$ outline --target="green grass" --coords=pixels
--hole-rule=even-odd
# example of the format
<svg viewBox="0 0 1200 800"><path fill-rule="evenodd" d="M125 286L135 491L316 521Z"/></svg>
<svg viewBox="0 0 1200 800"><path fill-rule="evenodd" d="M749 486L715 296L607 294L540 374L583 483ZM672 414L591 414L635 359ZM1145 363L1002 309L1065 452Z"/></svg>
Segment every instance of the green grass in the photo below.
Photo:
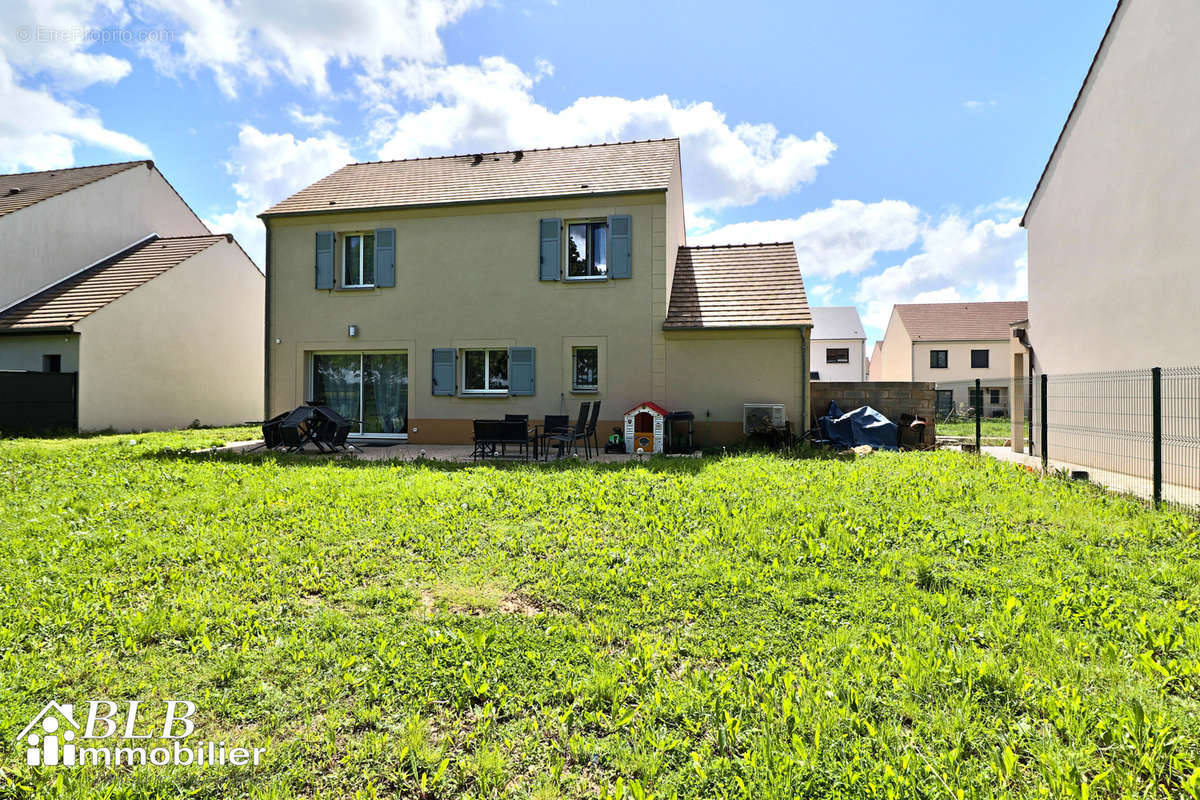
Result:
<svg viewBox="0 0 1200 800"><path fill-rule="evenodd" d="M364 463L276 457L196 457L185 449L245 435L236 430L0 442L0 714L1 797L748 797L1195 797L1200 781L1200 540L1193 520L987 459L949 452L803 460L764 456L655 460L643 465L512 467ZM193 699L199 737L268 749L258 768L29 768L15 734L51 699Z"/></svg>
<svg viewBox="0 0 1200 800"><path fill-rule="evenodd" d="M1011 421L1007 418L989 418L980 420L981 437L1007 439L1011 436ZM953 436L964 436L973 437L975 433L975 419L968 419L949 422L939 421L936 425L936 435Z"/></svg>

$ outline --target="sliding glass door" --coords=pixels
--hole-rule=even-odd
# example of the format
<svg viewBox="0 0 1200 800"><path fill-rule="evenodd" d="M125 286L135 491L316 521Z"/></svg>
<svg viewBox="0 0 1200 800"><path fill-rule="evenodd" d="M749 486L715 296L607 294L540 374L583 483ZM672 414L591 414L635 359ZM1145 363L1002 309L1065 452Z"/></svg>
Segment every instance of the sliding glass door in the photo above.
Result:
<svg viewBox="0 0 1200 800"><path fill-rule="evenodd" d="M335 353L313 353L311 360L311 395L314 401L328 406L349 419L360 421L357 432L362 435L392 438L407 438L407 413L408 373L407 354L402 352L339 352Z"/></svg>

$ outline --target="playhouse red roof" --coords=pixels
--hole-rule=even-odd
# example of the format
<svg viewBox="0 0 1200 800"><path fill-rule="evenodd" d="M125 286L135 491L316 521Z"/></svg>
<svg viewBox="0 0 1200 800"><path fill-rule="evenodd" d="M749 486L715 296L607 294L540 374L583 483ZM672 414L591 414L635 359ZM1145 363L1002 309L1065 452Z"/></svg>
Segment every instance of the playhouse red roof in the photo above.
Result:
<svg viewBox="0 0 1200 800"><path fill-rule="evenodd" d="M667 417L668 412L660 406L653 402L647 401L639 404L625 413L627 415L643 408L648 408L664 417Z"/></svg>

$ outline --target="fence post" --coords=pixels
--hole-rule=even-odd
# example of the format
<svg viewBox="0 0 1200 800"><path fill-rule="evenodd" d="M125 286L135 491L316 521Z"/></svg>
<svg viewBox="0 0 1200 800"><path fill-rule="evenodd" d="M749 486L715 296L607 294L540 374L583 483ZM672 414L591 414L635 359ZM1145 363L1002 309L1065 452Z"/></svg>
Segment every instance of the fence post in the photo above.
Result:
<svg viewBox="0 0 1200 800"><path fill-rule="evenodd" d="M1157 366L1151 369L1152 385L1152 446L1153 468L1153 498L1156 508L1161 504L1162 494L1162 408L1161 385L1162 369Z"/></svg>
<svg viewBox="0 0 1200 800"><path fill-rule="evenodd" d="M981 434L982 398L981 379L975 378L975 396L974 400L975 412L975 444L976 454L981 453Z"/></svg>
<svg viewBox="0 0 1200 800"><path fill-rule="evenodd" d="M1041 412L1042 442L1041 455L1043 472L1048 471L1048 374L1042 373L1040 377L1041 381Z"/></svg>

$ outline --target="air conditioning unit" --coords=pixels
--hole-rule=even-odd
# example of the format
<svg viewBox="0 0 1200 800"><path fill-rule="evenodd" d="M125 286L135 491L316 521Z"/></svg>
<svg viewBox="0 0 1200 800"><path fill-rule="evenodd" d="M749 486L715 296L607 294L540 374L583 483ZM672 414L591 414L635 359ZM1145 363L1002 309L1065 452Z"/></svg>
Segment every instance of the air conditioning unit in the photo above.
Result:
<svg viewBox="0 0 1200 800"><path fill-rule="evenodd" d="M786 422L785 405L781 404L743 404L743 432L747 434L765 431L771 429L782 429Z"/></svg>

